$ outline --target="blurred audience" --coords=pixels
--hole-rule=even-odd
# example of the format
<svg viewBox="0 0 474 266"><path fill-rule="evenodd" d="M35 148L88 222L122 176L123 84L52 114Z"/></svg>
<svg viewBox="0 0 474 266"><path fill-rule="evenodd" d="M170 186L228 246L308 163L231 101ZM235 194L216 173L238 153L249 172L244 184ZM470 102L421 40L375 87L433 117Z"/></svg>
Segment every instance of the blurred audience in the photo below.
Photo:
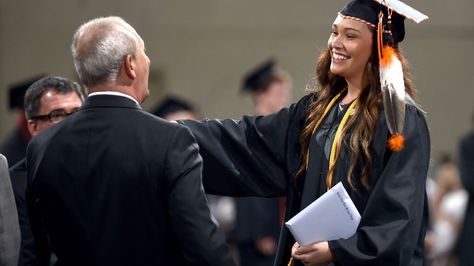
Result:
<svg viewBox="0 0 474 266"><path fill-rule="evenodd" d="M457 265L456 244L459 236L461 224L464 217L465 209L468 195L462 187L457 166L450 155L443 155L437 167L435 175L435 180L436 184L431 202L431 212L432 226L426 236L425 241L427 253L427 257L430 265L435 266L444 266Z"/></svg>
<svg viewBox="0 0 474 266"><path fill-rule="evenodd" d="M19 110L18 116L17 116L15 128L0 145L0 151L8 160L10 166L15 164L25 157L27 145L31 139L31 135L28 130L24 109L24 96L26 91L30 85L45 76L43 75L39 75L34 77L23 80L13 84L9 88L9 108Z"/></svg>
<svg viewBox="0 0 474 266"><path fill-rule="evenodd" d="M235 198L236 210L236 216L235 227L232 235L232 239L238 247L240 264L242 266L268 266L273 265L277 247L283 213L284 199L274 198L267 198L247 197L245 198ZM255 106L254 115L268 115L278 111L288 105L291 97L291 81L289 75L284 71L278 68L275 60L270 59L249 72L244 79L242 90L252 96Z"/></svg>
<svg viewBox="0 0 474 266"><path fill-rule="evenodd" d="M168 96L157 105L151 112L153 114L166 120L170 121L181 120L185 120L189 119L194 120L198 119L198 114L197 110L194 105L187 101L181 98L174 96Z"/></svg>

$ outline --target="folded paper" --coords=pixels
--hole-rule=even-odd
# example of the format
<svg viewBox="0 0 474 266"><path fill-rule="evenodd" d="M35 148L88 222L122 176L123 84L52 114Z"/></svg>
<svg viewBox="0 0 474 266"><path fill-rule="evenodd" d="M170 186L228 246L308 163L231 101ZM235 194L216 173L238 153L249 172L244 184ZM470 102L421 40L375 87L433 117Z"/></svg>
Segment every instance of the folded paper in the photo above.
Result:
<svg viewBox="0 0 474 266"><path fill-rule="evenodd" d="M315 242L327 241L339 239L346 239L352 236L356 231L360 221L361 217L358 211L341 182L340 182L292 218L285 223L296 240L301 246Z"/></svg>

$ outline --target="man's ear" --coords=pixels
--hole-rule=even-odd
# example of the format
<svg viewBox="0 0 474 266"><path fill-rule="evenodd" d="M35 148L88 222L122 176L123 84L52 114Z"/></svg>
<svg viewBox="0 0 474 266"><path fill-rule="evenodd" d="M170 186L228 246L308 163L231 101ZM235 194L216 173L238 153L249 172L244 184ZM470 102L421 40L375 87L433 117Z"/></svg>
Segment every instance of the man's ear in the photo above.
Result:
<svg viewBox="0 0 474 266"><path fill-rule="evenodd" d="M135 61L132 55L129 54L125 57L123 66L126 74L129 78L133 80L136 79L136 66Z"/></svg>
<svg viewBox="0 0 474 266"><path fill-rule="evenodd" d="M29 132L32 136L36 136L39 132L39 126L37 122L33 120L28 120L27 123L28 130Z"/></svg>

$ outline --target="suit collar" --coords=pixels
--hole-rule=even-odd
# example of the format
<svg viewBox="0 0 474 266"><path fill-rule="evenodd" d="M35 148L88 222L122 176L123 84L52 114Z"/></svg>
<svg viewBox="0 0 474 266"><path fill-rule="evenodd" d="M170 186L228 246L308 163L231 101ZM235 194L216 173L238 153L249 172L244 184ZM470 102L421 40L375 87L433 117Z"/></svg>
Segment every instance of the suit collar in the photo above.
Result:
<svg viewBox="0 0 474 266"><path fill-rule="evenodd" d="M87 97L82 107L82 109L86 109L96 107L121 107L128 108L139 109L143 109L133 101L132 100L122 96L114 95L95 95L93 96Z"/></svg>
<svg viewBox="0 0 474 266"><path fill-rule="evenodd" d="M122 92L114 91L99 91L95 92L89 93L89 98L90 96L103 95L109 95L122 96L130 99L136 103L138 105L139 105L138 101L131 96L123 93Z"/></svg>

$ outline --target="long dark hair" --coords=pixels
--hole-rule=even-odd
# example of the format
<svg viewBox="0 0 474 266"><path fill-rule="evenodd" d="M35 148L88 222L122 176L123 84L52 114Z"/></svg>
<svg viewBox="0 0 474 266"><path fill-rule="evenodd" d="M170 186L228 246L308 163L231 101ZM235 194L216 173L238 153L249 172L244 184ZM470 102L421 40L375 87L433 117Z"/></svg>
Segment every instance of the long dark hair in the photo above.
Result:
<svg viewBox="0 0 474 266"><path fill-rule="evenodd" d="M376 35L374 29L369 26L373 33L372 51L367 65L368 79L368 86L363 89L358 98L359 103L342 130L342 136L336 144L336 162L339 157L342 144L349 148L351 160L347 175L347 179L352 189L357 190L352 178L357 162L362 164L360 175L354 176L354 179L358 181L367 189L369 188L368 179L369 170L372 165L372 157L369 147L375 133L376 123L378 115L378 108L381 102L382 97L379 76L379 68ZM300 177L306 170L308 162L309 152L309 142L317 123L319 117L321 117L326 107L332 98L347 88L347 81L342 77L334 74L330 72L331 56L330 50L326 49L321 54L316 65L316 74L319 86L312 92L316 94L315 101L311 103L306 120L306 125L301 132L299 140L303 154L303 162L297 171L296 178ZM401 62L403 68L405 88L408 95L415 99L415 94L407 61L397 46L396 46L395 51ZM344 142L344 137L348 132L351 128L351 134L347 142ZM329 171L331 174L334 170L333 166Z"/></svg>

